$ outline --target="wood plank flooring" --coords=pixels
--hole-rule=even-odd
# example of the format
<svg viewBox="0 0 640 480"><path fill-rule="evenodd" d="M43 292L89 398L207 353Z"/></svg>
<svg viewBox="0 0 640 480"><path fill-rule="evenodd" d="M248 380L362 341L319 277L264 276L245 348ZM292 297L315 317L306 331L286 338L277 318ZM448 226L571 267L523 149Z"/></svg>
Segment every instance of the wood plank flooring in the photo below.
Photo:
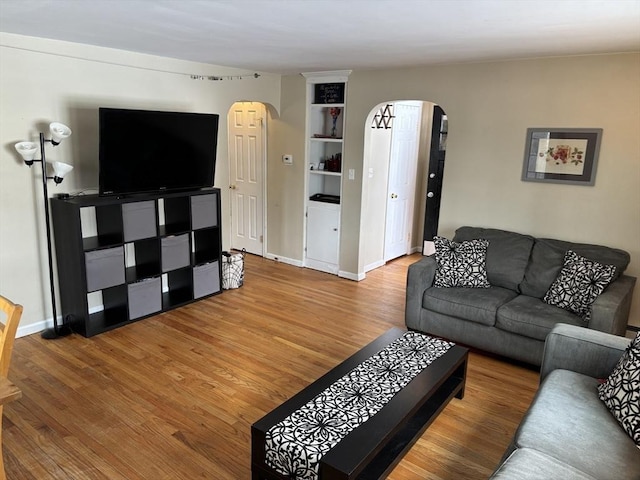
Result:
<svg viewBox="0 0 640 480"><path fill-rule="evenodd" d="M404 257L369 273L363 282L355 282L307 269L298 268L247 255L245 286L89 339L76 335L56 340L44 340L37 334L16 340L9 378L23 391L23 398L4 407L3 447L7 477L11 480L84 479L134 480L185 479L241 480L250 478L250 426L256 420L391 327L403 327L406 270L419 256ZM464 400L454 399L389 476L393 480L454 480L487 478L498 463L537 388L537 371L472 351Z"/></svg>

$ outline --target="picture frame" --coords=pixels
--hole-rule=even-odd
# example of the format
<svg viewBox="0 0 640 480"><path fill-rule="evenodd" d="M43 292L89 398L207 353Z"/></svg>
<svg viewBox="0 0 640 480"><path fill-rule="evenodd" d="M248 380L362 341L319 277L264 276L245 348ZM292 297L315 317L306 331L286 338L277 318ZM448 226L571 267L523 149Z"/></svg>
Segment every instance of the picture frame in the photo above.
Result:
<svg viewBox="0 0 640 480"><path fill-rule="evenodd" d="M594 186L601 139L603 130L599 128L527 128L522 176L522 181L540 182Z"/></svg>

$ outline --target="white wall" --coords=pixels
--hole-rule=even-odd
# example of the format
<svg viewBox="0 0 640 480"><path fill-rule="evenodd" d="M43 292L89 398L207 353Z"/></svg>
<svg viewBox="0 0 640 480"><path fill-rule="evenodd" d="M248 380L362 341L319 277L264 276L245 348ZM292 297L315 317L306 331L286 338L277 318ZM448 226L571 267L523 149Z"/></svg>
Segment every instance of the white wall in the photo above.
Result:
<svg viewBox="0 0 640 480"><path fill-rule="evenodd" d="M365 133L364 158L363 164L362 211L360 234L360 252L365 272L384 264L384 239L389 167L389 158L391 149L392 129L378 129L366 128ZM384 102L374 107L367 117L366 124L371 125L372 118L388 103Z"/></svg>
<svg viewBox="0 0 640 480"><path fill-rule="evenodd" d="M357 178L343 183L340 269L356 276L364 271L366 261L360 250L363 241L360 237L364 138L369 113L377 104L390 100L423 100L438 103L448 115L449 130L442 199L439 235L451 236L458 226L473 225L507 229L534 235L618 247L631 253L631 262L626 273L638 277L640 273L640 140L640 53L629 53L436 66L374 71L355 71L349 76L343 170L355 169ZM604 129L595 187L526 182L520 181L526 133L528 127L598 127ZM303 129L296 120L304 114L304 103L299 94L304 78L284 77L283 102L295 107L280 119L296 134L282 140L283 148L298 148ZM636 287L630 323L640 326L640 287ZM280 226L290 230L301 228L302 218L282 218L290 224ZM295 249L283 252L297 255ZM302 172L297 181L302 183Z"/></svg>
<svg viewBox="0 0 640 480"><path fill-rule="evenodd" d="M222 187L223 218L228 218L228 167L226 114L233 103L242 100L261 101L270 105L272 116L280 105L280 76L265 74L256 79L212 81L191 79L189 74L225 76L252 72L96 47L0 33L0 293L25 307L18 335L32 333L49 325L51 314L41 179L38 164L31 171L22 163L14 149L14 144L22 139L37 140L38 132L47 129L48 122L57 121L70 125L73 135L57 147L47 146L47 160L61 160L76 167L59 187L49 182L49 194L86 190L92 193L97 190L97 107L102 106L213 113L221 114L215 186ZM228 235L224 234L223 248L228 248Z"/></svg>

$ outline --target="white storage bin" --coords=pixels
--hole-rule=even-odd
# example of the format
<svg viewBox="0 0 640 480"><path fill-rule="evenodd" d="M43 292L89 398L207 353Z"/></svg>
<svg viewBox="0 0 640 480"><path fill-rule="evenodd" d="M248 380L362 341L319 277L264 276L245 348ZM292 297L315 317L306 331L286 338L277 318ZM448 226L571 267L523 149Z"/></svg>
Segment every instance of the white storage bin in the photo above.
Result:
<svg viewBox="0 0 640 480"><path fill-rule="evenodd" d="M217 194L207 194L205 195L196 195L191 197L191 213L192 229L195 230L204 228L217 226Z"/></svg>
<svg viewBox="0 0 640 480"><path fill-rule="evenodd" d="M162 306L161 277L157 277L147 279L134 283L128 285L128 300L129 318L134 319L142 317L162 310Z"/></svg>
<svg viewBox="0 0 640 480"><path fill-rule="evenodd" d="M161 239L161 257L162 271L165 272L185 267L190 265L189 233L175 236L166 237Z"/></svg>
<svg viewBox="0 0 640 480"><path fill-rule="evenodd" d="M156 209L154 200L126 203L122 204L122 210L124 237L124 242L131 242L140 239L155 237L157 235L156 222Z"/></svg>
<svg viewBox="0 0 640 480"><path fill-rule="evenodd" d="M193 268L193 282L194 298L199 298L219 292L220 292L220 269L218 260L213 262L197 266Z"/></svg>
<svg viewBox="0 0 640 480"><path fill-rule="evenodd" d="M96 291L125 283L125 265L124 248L120 246L107 249L85 252L85 259L87 282L87 292Z"/></svg>

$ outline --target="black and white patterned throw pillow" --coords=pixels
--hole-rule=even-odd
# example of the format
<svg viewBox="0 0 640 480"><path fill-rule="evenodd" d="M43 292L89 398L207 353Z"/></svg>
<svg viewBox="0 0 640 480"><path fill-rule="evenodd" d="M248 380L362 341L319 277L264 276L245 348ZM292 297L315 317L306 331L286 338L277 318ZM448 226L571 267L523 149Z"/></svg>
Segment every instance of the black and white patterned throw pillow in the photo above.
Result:
<svg viewBox="0 0 640 480"><path fill-rule="evenodd" d="M490 284L487 277L486 266L486 255L489 241L484 239L478 239L466 241L459 243L451 241L445 238L436 236L434 240L437 268L434 283L435 287L443 288L456 287L479 288L489 288Z"/></svg>
<svg viewBox="0 0 640 480"><path fill-rule="evenodd" d="M547 303L572 312L580 316L584 322L589 322L592 304L610 283L614 276L616 267L612 265L605 265L581 256L570 250L565 253L563 268L556 279L552 284L542 300Z"/></svg>
<svg viewBox="0 0 640 480"><path fill-rule="evenodd" d="M599 398L603 401L612 414L640 448L640 333L638 333L623 355L615 368L606 381L598 387Z"/></svg>

